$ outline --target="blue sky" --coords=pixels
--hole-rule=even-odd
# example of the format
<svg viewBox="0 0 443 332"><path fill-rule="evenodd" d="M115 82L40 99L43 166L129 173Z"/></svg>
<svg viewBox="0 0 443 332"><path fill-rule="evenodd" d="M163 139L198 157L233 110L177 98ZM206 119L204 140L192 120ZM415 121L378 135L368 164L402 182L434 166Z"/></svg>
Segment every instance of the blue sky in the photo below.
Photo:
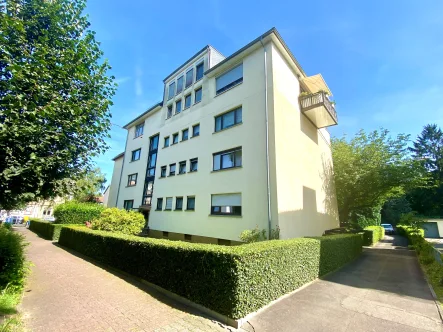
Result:
<svg viewBox="0 0 443 332"><path fill-rule="evenodd" d="M332 136L352 135L360 129L371 130L383 127L394 133L410 133L414 138L426 123L436 123L443 128L443 0L418 1L414 0L330 1L238 1L224 0L188 1L169 1L133 0L124 2L115 0L99 1L89 0L86 12L95 31L119 85L114 101L112 122L122 126L162 98L163 88L162 80L176 68L204 46L210 43L227 57L272 27L276 27L308 75L322 73L334 95L337 105L339 125L330 129ZM112 157L124 150L126 131L114 125L109 142L111 148L106 154L97 159L97 163L110 181L113 167Z"/></svg>

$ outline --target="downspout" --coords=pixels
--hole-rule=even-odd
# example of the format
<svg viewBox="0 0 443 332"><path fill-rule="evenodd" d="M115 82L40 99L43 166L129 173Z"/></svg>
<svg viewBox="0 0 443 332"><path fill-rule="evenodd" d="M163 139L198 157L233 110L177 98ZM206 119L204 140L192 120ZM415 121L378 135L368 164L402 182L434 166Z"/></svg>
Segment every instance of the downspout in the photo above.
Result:
<svg viewBox="0 0 443 332"><path fill-rule="evenodd" d="M125 159L127 147L129 132L129 130L127 130L127 136L125 144L125 149L123 157L121 170L119 183L117 192L116 203L115 207L118 207L118 201L120 190L122 177L125 161Z"/></svg>
<svg viewBox="0 0 443 332"><path fill-rule="evenodd" d="M268 212L268 239L270 239L272 226L271 205L270 181L270 173L269 150L269 126L268 103L268 86L267 63L267 52L264 44L263 43L263 38L261 36L260 41L264 50L264 61L265 83L265 112L266 134L266 160L267 182L267 190Z"/></svg>

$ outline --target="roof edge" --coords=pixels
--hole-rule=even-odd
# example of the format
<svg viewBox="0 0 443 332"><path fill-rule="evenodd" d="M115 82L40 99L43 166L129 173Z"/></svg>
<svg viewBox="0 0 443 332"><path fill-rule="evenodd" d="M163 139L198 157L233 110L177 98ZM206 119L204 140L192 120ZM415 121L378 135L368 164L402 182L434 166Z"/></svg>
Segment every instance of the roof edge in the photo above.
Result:
<svg viewBox="0 0 443 332"><path fill-rule="evenodd" d="M204 47L187 60L181 65L178 67L170 74L163 80L163 84L164 83L170 78L179 72L182 67L184 67L190 63L193 59L197 57L202 53L207 50L210 46L211 45L207 45Z"/></svg>
<svg viewBox="0 0 443 332"><path fill-rule="evenodd" d="M159 102L151 107L146 111L142 113L142 114L138 116L134 119L130 121L130 122L123 126L124 129L128 129L129 124L130 125L144 116L158 107L162 107L163 106L163 102Z"/></svg>
<svg viewBox="0 0 443 332"><path fill-rule="evenodd" d="M124 156L124 152L122 152L116 156L112 159L114 161Z"/></svg>

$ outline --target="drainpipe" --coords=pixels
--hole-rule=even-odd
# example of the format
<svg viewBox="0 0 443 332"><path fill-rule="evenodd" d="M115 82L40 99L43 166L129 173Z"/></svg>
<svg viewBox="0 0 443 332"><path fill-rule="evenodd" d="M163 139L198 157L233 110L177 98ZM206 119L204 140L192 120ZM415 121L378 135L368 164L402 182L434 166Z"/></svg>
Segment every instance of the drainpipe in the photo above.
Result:
<svg viewBox="0 0 443 332"><path fill-rule="evenodd" d="M116 200L116 206L114 207L118 207L118 201L120 190L122 177L125 161L125 159L127 147L129 132L129 130L127 130L127 136L125 144L125 149L122 162L122 166L120 176L117 193Z"/></svg>
<svg viewBox="0 0 443 332"><path fill-rule="evenodd" d="M263 37L261 37L260 41L262 45L264 52L264 62L265 84L265 111L266 133L266 160L267 182L267 190L268 212L268 239L270 239L271 231L272 227L271 206L270 179L270 173L269 150L269 126L268 103L268 84L267 79L268 81L267 68L267 52L264 44L263 43Z"/></svg>

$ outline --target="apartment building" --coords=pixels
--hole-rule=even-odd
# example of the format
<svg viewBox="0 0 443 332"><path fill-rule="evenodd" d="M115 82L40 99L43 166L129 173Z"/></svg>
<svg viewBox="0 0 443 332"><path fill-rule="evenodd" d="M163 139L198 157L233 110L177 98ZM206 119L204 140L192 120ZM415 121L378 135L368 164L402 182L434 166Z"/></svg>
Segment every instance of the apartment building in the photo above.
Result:
<svg viewBox="0 0 443 332"><path fill-rule="evenodd" d="M274 27L230 56L226 58L211 46L206 46L165 78L163 99L123 127L128 131L125 151L114 158L115 163L108 206L142 211L148 218L149 235L153 237L208 243L228 244L237 242L242 231L257 228L269 231L278 227L281 239L305 236L315 236L339 225L335 192L332 176L332 161L329 134L326 127L338 124L334 105L330 100L331 92L321 75L307 76Z"/></svg>

